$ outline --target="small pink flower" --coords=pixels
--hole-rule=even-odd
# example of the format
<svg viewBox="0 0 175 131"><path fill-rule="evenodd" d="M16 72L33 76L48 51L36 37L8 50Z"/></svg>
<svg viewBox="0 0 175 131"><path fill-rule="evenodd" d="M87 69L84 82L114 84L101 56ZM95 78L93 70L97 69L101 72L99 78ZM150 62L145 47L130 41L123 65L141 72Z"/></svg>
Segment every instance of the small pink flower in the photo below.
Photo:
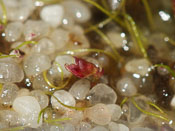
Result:
<svg viewBox="0 0 175 131"><path fill-rule="evenodd" d="M65 68L74 75L80 78L85 78L90 76L94 76L96 78L100 78L103 74L103 69L95 66L94 64L89 62L85 60L80 58L74 57L75 59L75 64L69 64L71 65L65 64Z"/></svg>

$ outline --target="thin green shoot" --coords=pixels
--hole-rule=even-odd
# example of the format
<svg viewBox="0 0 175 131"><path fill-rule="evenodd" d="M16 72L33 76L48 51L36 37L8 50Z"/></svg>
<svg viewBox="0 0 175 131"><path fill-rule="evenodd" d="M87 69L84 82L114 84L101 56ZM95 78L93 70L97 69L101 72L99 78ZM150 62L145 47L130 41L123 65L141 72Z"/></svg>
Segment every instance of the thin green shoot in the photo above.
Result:
<svg viewBox="0 0 175 131"><path fill-rule="evenodd" d="M50 87L55 89L58 90L64 88L69 82L71 78L71 76L63 85L59 86L56 86L51 83L47 77L47 70L43 72L43 77L46 82Z"/></svg>
<svg viewBox="0 0 175 131"><path fill-rule="evenodd" d="M117 62L118 62L118 59L114 56L116 55L114 55L110 52L100 49L86 48L82 48L84 49L79 49L64 51L59 53L58 55L66 55L64 54L69 55L75 55L77 53L89 52L90 54L90 52L97 53L102 53L108 56Z"/></svg>
<svg viewBox="0 0 175 131"><path fill-rule="evenodd" d="M137 104L134 99L135 98L131 98L131 101L136 108L143 113L147 115L152 116L158 118L159 118L165 121L169 122L171 121L167 118L161 115L150 112L146 111L137 105Z"/></svg>
<svg viewBox="0 0 175 131"><path fill-rule="evenodd" d="M120 108L121 107L129 100L127 99L129 98L125 97L120 104Z"/></svg>
<svg viewBox="0 0 175 131"><path fill-rule="evenodd" d="M115 55L116 55L117 59L121 60L122 58L121 57L115 48L114 44L113 44L109 38L101 31L97 28L92 26L95 32L101 36L104 40L111 48Z"/></svg>
<svg viewBox="0 0 175 131"><path fill-rule="evenodd" d="M3 88L3 84L1 82L0 84L0 95L1 93Z"/></svg>
<svg viewBox="0 0 175 131"><path fill-rule="evenodd" d="M143 45L140 34L139 33L135 22L130 15L129 15L125 13L124 16L126 20L125 21L126 24L129 32L130 32L131 36L135 37L133 39L135 38L138 45L144 57L147 58L147 56L148 58L147 53Z"/></svg>
<svg viewBox="0 0 175 131"><path fill-rule="evenodd" d="M71 118L60 118L58 119L47 119L43 120L47 123L50 123L61 122L73 119Z"/></svg>
<svg viewBox="0 0 175 131"><path fill-rule="evenodd" d="M101 0L101 2L103 6L106 10L109 10L109 6L107 5L109 5L106 0Z"/></svg>
<svg viewBox="0 0 175 131"><path fill-rule="evenodd" d="M125 28L125 25L121 19L115 16L110 12L104 8L96 2L91 0L82 0L94 6L102 12L115 21L124 28Z"/></svg>
<svg viewBox="0 0 175 131"><path fill-rule="evenodd" d="M38 42L34 41L26 41L16 47L15 50L18 50L25 45L32 44L38 44Z"/></svg>
<svg viewBox="0 0 175 131"><path fill-rule="evenodd" d="M152 30L156 29L155 28L155 25L153 19L153 15L152 15L150 7L147 0L142 0L146 13L149 24Z"/></svg>
<svg viewBox="0 0 175 131"><path fill-rule="evenodd" d="M156 64L152 67L162 67L168 70L169 72L169 74L170 72L172 76L175 77L175 71L168 66L169 65L160 64Z"/></svg>
<svg viewBox="0 0 175 131"><path fill-rule="evenodd" d="M0 59L12 57L18 57L15 55L0 55Z"/></svg>
<svg viewBox="0 0 175 131"><path fill-rule="evenodd" d="M160 113L165 114L163 110L158 106L155 104L151 102L147 102L147 104L153 107L159 111Z"/></svg>
<svg viewBox="0 0 175 131"><path fill-rule="evenodd" d="M84 33L90 33L88 32L93 31L94 27L99 28L103 27L107 24L113 19L110 18L105 19L104 21L102 21L99 23L95 25L88 27L90 28L85 29Z"/></svg>
<svg viewBox="0 0 175 131"><path fill-rule="evenodd" d="M39 113L37 122L39 125L39 123L41 119L42 115L48 107L46 107L42 109Z"/></svg>
<svg viewBox="0 0 175 131"><path fill-rule="evenodd" d="M53 4L61 2L63 0L36 0L39 2L43 2L45 4Z"/></svg>
<svg viewBox="0 0 175 131"><path fill-rule="evenodd" d="M3 17L1 21L2 24L6 25L7 23L7 11L4 3L3 0L0 0L0 4L2 9L3 14L2 18Z"/></svg>
<svg viewBox="0 0 175 131"><path fill-rule="evenodd" d="M0 131L16 131L25 130L23 129L27 126L19 126L17 127L8 128L0 129Z"/></svg>
<svg viewBox="0 0 175 131"><path fill-rule="evenodd" d="M108 23L113 19L109 17L109 18L106 19L94 25L89 27L90 28L85 29L85 31L83 32L87 33L91 31L93 31L94 27L99 28L101 28L108 24ZM119 13L118 9L114 14L113 17L116 17Z"/></svg>
<svg viewBox="0 0 175 131"><path fill-rule="evenodd" d="M56 96L52 95L58 102L59 103L63 106L69 108L69 109L80 110L81 111L86 109L86 107L75 107L66 105L59 100Z"/></svg>

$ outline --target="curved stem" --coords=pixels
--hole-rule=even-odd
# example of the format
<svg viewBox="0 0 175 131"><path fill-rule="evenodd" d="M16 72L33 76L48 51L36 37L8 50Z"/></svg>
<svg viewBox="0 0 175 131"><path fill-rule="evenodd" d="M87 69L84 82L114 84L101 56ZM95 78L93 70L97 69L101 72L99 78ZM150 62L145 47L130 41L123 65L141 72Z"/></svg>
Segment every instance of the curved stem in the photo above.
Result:
<svg viewBox="0 0 175 131"><path fill-rule="evenodd" d="M0 4L3 12L3 19L1 21L2 24L6 25L7 23L7 11L4 3L3 0L0 0Z"/></svg>
<svg viewBox="0 0 175 131"><path fill-rule="evenodd" d="M144 110L140 107L138 106L134 99L135 98L131 98L131 101L136 108L143 113L147 115L153 116L161 119L165 121L169 122L171 121L167 118L157 114L149 112Z"/></svg>
<svg viewBox="0 0 175 131"><path fill-rule="evenodd" d="M105 14L115 21L124 28L125 28L125 25L122 21L122 20L117 17L114 17L109 11L105 9L97 3L91 0L82 0L94 6L104 13Z"/></svg>
<svg viewBox="0 0 175 131"><path fill-rule="evenodd" d="M39 44L35 41L26 41L16 47L15 50L17 50L24 46L24 45L31 44Z"/></svg>

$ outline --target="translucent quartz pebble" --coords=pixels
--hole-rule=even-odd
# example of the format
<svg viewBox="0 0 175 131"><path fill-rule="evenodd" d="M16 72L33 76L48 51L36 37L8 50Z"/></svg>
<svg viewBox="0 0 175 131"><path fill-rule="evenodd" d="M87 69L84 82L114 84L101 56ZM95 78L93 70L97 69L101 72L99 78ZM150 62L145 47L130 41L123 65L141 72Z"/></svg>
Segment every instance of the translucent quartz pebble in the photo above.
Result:
<svg viewBox="0 0 175 131"><path fill-rule="evenodd" d="M115 104L108 104L107 106L109 110L111 113L112 118L111 119L112 121L116 121L119 120L122 114L122 111L120 106Z"/></svg>
<svg viewBox="0 0 175 131"><path fill-rule="evenodd" d="M174 94L173 98L172 98L170 103L171 107L175 109L175 96Z"/></svg>
<svg viewBox="0 0 175 131"><path fill-rule="evenodd" d="M157 67L157 72L161 75L163 76L164 74L164 76L168 74L170 72L165 68L161 67Z"/></svg>
<svg viewBox="0 0 175 131"><path fill-rule="evenodd" d="M84 114L83 111L71 110L70 110L66 112L65 113L62 117L63 118L71 118L71 121L70 119L68 123L70 123L74 125L76 125L80 123L84 118Z"/></svg>
<svg viewBox="0 0 175 131"><path fill-rule="evenodd" d="M20 22L12 22L10 23L9 23L5 29L5 38L8 42L12 42L16 41L20 38L23 31L23 24Z"/></svg>
<svg viewBox="0 0 175 131"><path fill-rule="evenodd" d="M36 75L38 76L34 77L33 84L33 89L38 90L47 91L51 91L51 89L48 85L44 79L42 74L40 75Z"/></svg>
<svg viewBox="0 0 175 131"><path fill-rule="evenodd" d="M30 91L27 89L24 88L20 89L17 93L17 97L24 96L29 96L30 95Z"/></svg>
<svg viewBox="0 0 175 131"><path fill-rule="evenodd" d="M20 7L19 9L15 7L16 8L6 8L8 9L7 16L8 20L15 21L22 21L23 22L24 21L29 17L33 10L29 9L30 8Z"/></svg>
<svg viewBox="0 0 175 131"><path fill-rule="evenodd" d="M60 90L55 92L54 93L53 95L62 103L69 106L75 106L75 102L76 104L75 100L72 95L68 92L64 90ZM68 110L68 108L63 106L52 96L51 99L51 103L53 108L58 109L63 109Z"/></svg>
<svg viewBox="0 0 175 131"><path fill-rule="evenodd" d="M51 127L52 126L46 123L43 123L39 128L34 131L52 131L50 129ZM31 130L24 130L26 131L30 131L34 129L29 129ZM58 129L57 131L59 131Z"/></svg>
<svg viewBox="0 0 175 131"><path fill-rule="evenodd" d="M141 112L130 102L128 106L129 110L128 111L127 119L129 123L134 124L136 124L143 123L145 119L146 115ZM137 100L136 102L138 105L140 107L145 110L148 108L146 106L144 102L143 104L143 100L139 99L141 100Z"/></svg>
<svg viewBox="0 0 175 131"><path fill-rule="evenodd" d="M9 127L9 123L5 122L3 121L5 120L1 121L0 122L0 129L7 128Z"/></svg>
<svg viewBox="0 0 175 131"><path fill-rule="evenodd" d="M75 0L71 0L67 1L63 1L62 4L63 5L65 9L65 13L73 17L75 21L82 23L87 22L91 17L91 13L88 7L83 3L79 1Z"/></svg>
<svg viewBox="0 0 175 131"><path fill-rule="evenodd" d="M141 59L135 59L131 60L125 65L125 69L127 72L134 73L138 74L142 76L145 76L150 70L151 63L147 60L143 58Z"/></svg>
<svg viewBox="0 0 175 131"><path fill-rule="evenodd" d="M0 83L4 83L9 82L13 83L16 82L20 82L22 81L24 77L24 73L22 69L15 61L11 59L11 60L6 59L2 59L1 61L0 59Z"/></svg>
<svg viewBox="0 0 175 131"><path fill-rule="evenodd" d="M43 91L39 90L34 90L32 91L31 91L30 95L35 97L39 103L41 108L42 109L43 109L48 106L49 102L49 99L47 95L45 95Z"/></svg>
<svg viewBox="0 0 175 131"><path fill-rule="evenodd" d="M108 56L107 56L103 54L99 54L97 59L101 66L103 67L107 67L109 64L110 63L109 60Z"/></svg>
<svg viewBox="0 0 175 131"><path fill-rule="evenodd" d="M75 129L74 125L70 124L71 123L66 123L66 125L65 123L63 127L64 131L75 131Z"/></svg>
<svg viewBox="0 0 175 131"><path fill-rule="evenodd" d="M132 130L130 131L153 131L155 130L145 127L135 127L130 129Z"/></svg>
<svg viewBox="0 0 175 131"><path fill-rule="evenodd" d="M4 0L5 5L7 10L7 19L11 21L25 21L32 13L35 7L34 5L34 1L32 0L19 0L21 1L17 0Z"/></svg>
<svg viewBox="0 0 175 131"><path fill-rule="evenodd" d="M110 131L105 128L106 127L101 126L97 126L90 130L91 131Z"/></svg>
<svg viewBox="0 0 175 131"><path fill-rule="evenodd" d="M100 67L101 66L99 62L97 62L99 61L94 58L90 57L85 57L85 60L89 62L94 64L96 67Z"/></svg>
<svg viewBox="0 0 175 131"><path fill-rule="evenodd" d="M73 125L69 123L65 123L67 124L63 124L60 126L51 126L49 131L75 131L75 129L74 125Z"/></svg>
<svg viewBox="0 0 175 131"><path fill-rule="evenodd" d="M19 90L18 86L15 84L9 83L7 83L3 85L0 97L0 103L6 106L8 106L12 105L12 104L14 100L17 96L17 93Z"/></svg>
<svg viewBox="0 0 175 131"><path fill-rule="evenodd" d="M42 38L42 39L38 41L38 44L36 44L32 47L31 51L37 53L42 53L47 55L51 54L55 52L55 47L56 49L55 45L50 39L46 38Z"/></svg>
<svg viewBox="0 0 175 131"><path fill-rule="evenodd" d="M120 32L112 31L108 32L107 35L108 37L115 46L117 48L122 48L124 45L125 40L126 41L124 37L122 37Z"/></svg>
<svg viewBox="0 0 175 131"><path fill-rule="evenodd" d="M61 24L64 13L64 10L62 6L57 4L55 5L50 5L46 6L41 10L40 15L41 19L49 24L53 27L56 27L60 25Z"/></svg>
<svg viewBox="0 0 175 131"><path fill-rule="evenodd" d="M12 110L1 110L0 113L0 121L9 122L7 123L11 126L16 126L20 124L20 118L18 113Z"/></svg>
<svg viewBox="0 0 175 131"><path fill-rule="evenodd" d="M85 98L88 93L90 89L90 81L86 79L81 79L77 81L76 81L72 86L69 91L69 93L70 93L77 99L81 100L85 99Z"/></svg>
<svg viewBox="0 0 175 131"><path fill-rule="evenodd" d="M21 117L23 123L28 125L33 128L37 128L38 127L42 124L42 119L39 124L37 122L39 113L41 110L40 106L38 102L35 97L29 96L21 96L23 97L18 97L14 100L13 104L13 108Z"/></svg>
<svg viewBox="0 0 175 131"><path fill-rule="evenodd" d="M63 131L63 129L59 126L53 126L55 125L51 126L49 131Z"/></svg>
<svg viewBox="0 0 175 131"><path fill-rule="evenodd" d="M108 125L109 131L129 131L129 128L126 126L122 124L118 124L114 122L110 122ZM142 131L141 129L140 131Z"/></svg>
<svg viewBox="0 0 175 131"><path fill-rule="evenodd" d="M65 67L65 64L69 64L67 65L71 64L75 64L75 58L73 56L69 55L60 55L55 58L55 62L59 64L64 74L64 77L70 77L72 74L68 71L67 70ZM55 70L55 73L60 74L58 72L59 68L58 70L58 65L55 64L55 65L57 68L57 70Z"/></svg>
<svg viewBox="0 0 175 131"><path fill-rule="evenodd" d="M75 23L73 18L71 17L73 16L68 15L64 15L63 19L62 20L62 27L66 29L70 29L74 26L74 22Z"/></svg>
<svg viewBox="0 0 175 131"><path fill-rule="evenodd" d="M89 118L90 120L96 124L100 125L104 125L108 124L111 120L111 113L106 105L104 104L98 103L100 104L97 104L92 107L86 109L85 112L85 117Z"/></svg>
<svg viewBox="0 0 175 131"><path fill-rule="evenodd" d="M117 99L117 95L116 94L112 88L105 84L99 83L101 84L98 84L92 88L87 96L87 100L88 98L89 100L92 104L101 103L107 104L111 104L115 103Z"/></svg>
<svg viewBox="0 0 175 131"><path fill-rule="evenodd" d="M89 48L90 46L89 42L87 38L84 34L84 31L82 27L77 25L73 27L69 30L69 39L68 43L64 49L65 50L71 50L76 49ZM80 53L83 54L88 54L86 53Z"/></svg>
<svg viewBox="0 0 175 131"><path fill-rule="evenodd" d="M36 38L48 35L48 34L50 30L49 24L46 23L42 21L38 20L39 21L35 20L29 20L25 23L24 28L24 29L23 33L26 41L29 41L35 38Z"/></svg>
<svg viewBox="0 0 175 131"><path fill-rule="evenodd" d="M119 6L120 5L120 1L116 0L109 0L109 6L110 6L112 10L116 10Z"/></svg>
<svg viewBox="0 0 175 131"><path fill-rule="evenodd" d="M84 31L82 27L76 25L76 26L70 28L72 29L66 30L60 28L53 31L50 36L51 40L56 44L56 49L61 50L67 50L65 51L77 49L88 48L90 47L90 44L88 40L84 34ZM80 53L74 53L76 54L80 54L78 55L82 54L80 55L89 54L86 52L82 52Z"/></svg>
<svg viewBox="0 0 175 131"><path fill-rule="evenodd" d="M137 89L133 82L130 78L126 77L124 77L118 81L116 85L117 87L117 91L123 96L131 96L136 95L137 91Z"/></svg>
<svg viewBox="0 0 175 131"><path fill-rule="evenodd" d="M27 76L33 76L37 75L46 70L50 68L51 66L51 61L49 57L43 54L34 53L36 54L32 54L28 56L24 59L24 63L23 64L24 70Z"/></svg>
<svg viewBox="0 0 175 131"><path fill-rule="evenodd" d="M50 38L55 44L56 48L57 49L61 49L62 48L68 43L69 39L69 31L61 29L62 28L60 28L55 30L51 33Z"/></svg>
<svg viewBox="0 0 175 131"><path fill-rule="evenodd" d="M91 129L91 125L89 123L85 122L80 122L80 124L76 127L76 131L89 131Z"/></svg>

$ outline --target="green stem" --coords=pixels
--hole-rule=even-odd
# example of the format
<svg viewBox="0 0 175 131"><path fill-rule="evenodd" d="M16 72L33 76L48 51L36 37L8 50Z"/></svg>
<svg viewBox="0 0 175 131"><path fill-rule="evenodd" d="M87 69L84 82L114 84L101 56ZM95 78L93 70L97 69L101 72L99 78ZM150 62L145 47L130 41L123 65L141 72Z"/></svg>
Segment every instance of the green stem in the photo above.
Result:
<svg viewBox="0 0 175 131"><path fill-rule="evenodd" d="M109 8L108 4L106 0L101 0L101 2L103 6L106 10L109 10Z"/></svg>
<svg viewBox="0 0 175 131"><path fill-rule="evenodd" d="M24 130L25 127L28 127L26 126L17 126L19 127L8 128L0 129L0 131L19 131Z"/></svg>
<svg viewBox="0 0 175 131"><path fill-rule="evenodd" d="M86 109L86 107L75 107L66 105L59 100L56 96L52 95L58 102L59 103L63 106L68 108L71 109L80 110L81 111Z"/></svg>
<svg viewBox="0 0 175 131"><path fill-rule="evenodd" d="M0 59L5 58L14 57L18 57L15 55L2 55L1 54Z"/></svg>
<svg viewBox="0 0 175 131"><path fill-rule="evenodd" d="M58 67L58 70L61 74L61 80L63 83L64 78L64 74L63 70L61 66L58 62L55 62Z"/></svg>
<svg viewBox="0 0 175 131"><path fill-rule="evenodd" d="M153 107L159 111L160 113L165 114L163 110L155 104L151 102L147 102L147 104Z"/></svg>
<svg viewBox="0 0 175 131"><path fill-rule="evenodd" d="M121 108L123 105L124 104L128 101L128 98L126 96L122 101L120 105Z"/></svg>
<svg viewBox="0 0 175 131"><path fill-rule="evenodd" d="M143 113L147 115L148 115L159 118L165 121L169 122L170 120L167 118L157 114L149 112L144 110L140 107L138 106L134 99L135 98L131 98L131 101L136 108Z"/></svg>
<svg viewBox="0 0 175 131"><path fill-rule="evenodd" d="M125 25L121 19L112 15L112 13L111 13L107 10L105 9L97 3L91 0L82 0L94 6L104 13L105 14L115 21L124 28L125 28Z"/></svg>
<svg viewBox="0 0 175 131"><path fill-rule="evenodd" d="M45 119L44 121L48 123L59 122L66 121L67 120L71 120L71 118L61 118L59 119L51 119L49 120Z"/></svg>
<svg viewBox="0 0 175 131"><path fill-rule="evenodd" d="M121 57L115 48L114 44L113 44L105 34L97 28L92 26L94 31L100 35L104 40L111 48L114 53L117 57L117 59L121 60L122 58Z"/></svg>
<svg viewBox="0 0 175 131"><path fill-rule="evenodd" d="M107 24L113 19L109 17L109 18L106 19L100 22L99 23L89 27L87 30L86 28L84 32L87 33L93 30L94 27L98 28L102 28L103 27ZM113 16L116 17L119 13L118 9L116 12L115 11Z"/></svg>
<svg viewBox="0 0 175 131"><path fill-rule="evenodd" d="M125 22L126 22L128 29L131 35L131 36L135 37L132 39L136 39L136 41L144 57L147 58L147 56L148 58L147 53L144 47L139 33L135 22L130 15L129 15L125 13L124 16L126 20Z"/></svg>
<svg viewBox="0 0 175 131"><path fill-rule="evenodd" d="M18 50L25 45L30 44L39 44L35 41L26 41L16 47L15 50Z"/></svg>
<svg viewBox="0 0 175 131"><path fill-rule="evenodd" d="M7 23L7 11L4 3L3 0L0 0L0 4L3 12L3 19L1 21L2 24L6 25Z"/></svg>
<svg viewBox="0 0 175 131"><path fill-rule="evenodd" d="M151 14L151 9L150 8L147 0L142 0L142 2L143 2L146 13L149 24L152 30L154 30L155 29L155 25L153 19L152 12Z"/></svg>
<svg viewBox="0 0 175 131"><path fill-rule="evenodd" d="M51 83L47 77L47 70L43 72L43 77L47 84L52 88L55 88L53 89L59 90L65 87L69 82L71 78L71 76L63 85L59 86L56 86Z"/></svg>
<svg viewBox="0 0 175 131"><path fill-rule="evenodd" d="M102 21L99 23L93 26L88 27L90 28L85 29L85 31L83 32L88 33L93 30L94 27L99 28L103 27L107 24L113 19L110 18L105 19L104 21Z"/></svg>
<svg viewBox="0 0 175 131"><path fill-rule="evenodd" d="M38 117L37 123L39 124L39 123L41 119L42 115L48 107L46 107L42 109L39 114Z"/></svg>

